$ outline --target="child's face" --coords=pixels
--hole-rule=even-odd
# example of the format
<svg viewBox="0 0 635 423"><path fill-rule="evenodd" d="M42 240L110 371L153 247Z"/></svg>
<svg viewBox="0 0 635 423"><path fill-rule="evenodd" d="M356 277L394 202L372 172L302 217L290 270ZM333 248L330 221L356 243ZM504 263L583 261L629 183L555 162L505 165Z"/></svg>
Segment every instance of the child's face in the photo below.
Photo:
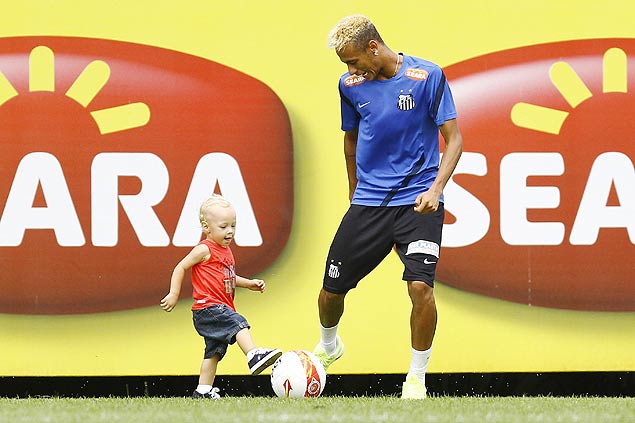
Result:
<svg viewBox="0 0 635 423"><path fill-rule="evenodd" d="M219 245L226 247L232 242L235 233L236 221L236 214L234 208L230 206L216 205L211 205L205 212L205 222L203 225L203 229L208 239L213 241Z"/></svg>

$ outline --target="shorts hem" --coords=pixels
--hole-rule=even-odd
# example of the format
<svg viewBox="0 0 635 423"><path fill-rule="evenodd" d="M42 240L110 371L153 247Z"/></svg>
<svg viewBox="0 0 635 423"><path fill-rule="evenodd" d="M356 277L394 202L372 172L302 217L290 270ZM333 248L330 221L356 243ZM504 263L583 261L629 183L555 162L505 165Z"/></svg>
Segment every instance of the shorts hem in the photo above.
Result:
<svg viewBox="0 0 635 423"><path fill-rule="evenodd" d="M355 288L355 286L345 289L344 290L331 287L323 284L322 289L327 292L333 294L340 295L348 293L351 290Z"/></svg>
<svg viewBox="0 0 635 423"><path fill-rule="evenodd" d="M408 282L422 282L431 287L432 288L434 288L435 280L429 281L431 280L426 280L426 278L422 278L414 276L412 277L405 275L402 278L403 281Z"/></svg>

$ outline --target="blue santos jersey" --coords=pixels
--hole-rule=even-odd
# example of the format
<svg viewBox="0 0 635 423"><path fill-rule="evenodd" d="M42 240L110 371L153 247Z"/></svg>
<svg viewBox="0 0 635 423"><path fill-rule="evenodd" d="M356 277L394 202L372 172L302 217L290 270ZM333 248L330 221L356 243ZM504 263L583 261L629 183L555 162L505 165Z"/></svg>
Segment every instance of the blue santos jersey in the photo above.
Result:
<svg viewBox="0 0 635 423"><path fill-rule="evenodd" d="M452 94L442 70L438 65L419 58L403 55L403 62L398 74L389 79L368 81L361 76L345 74L340 78L339 87L341 103L342 131L358 129L356 159L358 183L351 204L370 206L400 206L413 204L418 195L429 189L437 175L440 160L439 139L439 126L457 116Z"/></svg>

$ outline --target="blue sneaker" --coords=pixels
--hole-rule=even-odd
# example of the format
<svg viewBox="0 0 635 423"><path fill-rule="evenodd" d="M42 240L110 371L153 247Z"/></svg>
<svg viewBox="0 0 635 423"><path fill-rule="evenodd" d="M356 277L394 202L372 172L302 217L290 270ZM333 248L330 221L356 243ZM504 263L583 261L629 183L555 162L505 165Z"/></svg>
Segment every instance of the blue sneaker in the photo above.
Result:
<svg viewBox="0 0 635 423"><path fill-rule="evenodd" d="M272 365L282 354L282 351L279 349L272 349L258 348L252 358L248 362L249 369L252 375L258 375L268 367Z"/></svg>

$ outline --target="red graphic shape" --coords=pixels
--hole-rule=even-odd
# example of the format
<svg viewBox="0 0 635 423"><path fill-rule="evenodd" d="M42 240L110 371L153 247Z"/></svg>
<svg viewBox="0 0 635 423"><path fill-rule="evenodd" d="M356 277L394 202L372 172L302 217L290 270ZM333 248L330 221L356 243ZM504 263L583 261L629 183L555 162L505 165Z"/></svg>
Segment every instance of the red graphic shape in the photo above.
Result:
<svg viewBox="0 0 635 423"><path fill-rule="evenodd" d="M618 152L629 157L632 163L635 158L635 145L631 115L635 107L635 39L599 39L562 42L518 48L481 56L448 67L444 70L451 84L459 113L459 121L465 144L465 151L483 154L487 161L487 172L484 176L457 174L453 180L480 200L488 209L491 220L489 229L483 238L470 245L444 249L437 274L438 280L454 287L493 297L531 305L566 309L612 311L635 311L635 248L625 228L601 228L596 241L591 245L575 245L569 240L594 161L605 152ZM527 186L557 187L560 197L559 205L554 208L528 209L527 220L534 222L561 222L565 229L562 242L557 245L509 245L501 235L501 177L501 161L509 154L519 152L548 152L561 154L564 164L564 174L557 176L532 176L527 179ZM568 116L557 134L516 126L510 118L512 108L519 102L527 103L567 112ZM557 62L568 63L592 95L573 107L560 88L550 80L550 68ZM603 92L604 54L613 47L622 50L628 59L624 66L617 66L617 74L627 72L627 92ZM617 205L613 191L605 205ZM454 216L449 214L446 223L454 223Z"/></svg>
<svg viewBox="0 0 635 423"><path fill-rule="evenodd" d="M289 379L286 379L283 384L283 385L285 392L285 396L288 397L289 397L289 392L293 390L293 388Z"/></svg>
<svg viewBox="0 0 635 423"><path fill-rule="evenodd" d="M262 238L261 246L245 247L232 244L239 275L250 276L265 269L279 256L288 239L293 212L293 184L292 139L288 115L282 102L268 86L252 77L218 63L171 50L116 41L65 37L22 37L0 39L0 70L18 94L0 105L0 213L4 208L18 165L28 153L45 152L54 156L61 166L86 243L75 247L61 247L52 229L27 229L20 246L0 246L1 287L0 313L39 314L62 314L104 312L156 305L168 289L171 269L192 247L174 247L172 240L198 161L208 153L226 153L238 164ZM169 185L164 198L152 208L171 240L167 246L143 247L127 215L119 204L118 243L112 247L94 246L91 236L91 165L96 155L103 153L152 153L164 163L169 175ZM131 103L144 103L150 111L148 123L103 134L90 113ZM111 71L107 81L86 107L65 94L92 61L104 61ZM46 46L54 53L54 68L41 64L29 69L30 51L39 46ZM54 90L31 90L30 74L54 70ZM136 195L142 187L138 177L119 177L118 194ZM38 191L32 207L46 207L42 193ZM182 297L191 296L191 285L185 281ZM217 186L209 186L209 193L220 190Z"/></svg>

